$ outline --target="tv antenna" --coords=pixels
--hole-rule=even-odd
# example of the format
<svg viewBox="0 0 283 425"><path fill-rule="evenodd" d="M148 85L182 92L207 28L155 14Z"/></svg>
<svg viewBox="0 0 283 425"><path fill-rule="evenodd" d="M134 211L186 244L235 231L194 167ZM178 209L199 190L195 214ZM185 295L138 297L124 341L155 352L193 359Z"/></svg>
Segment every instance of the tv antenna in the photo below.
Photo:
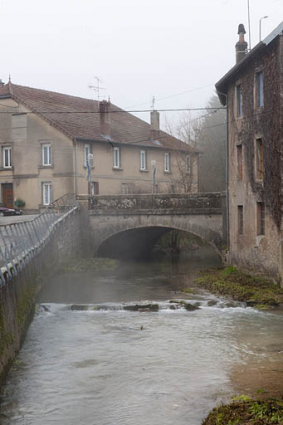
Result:
<svg viewBox="0 0 283 425"><path fill-rule="evenodd" d="M151 106L152 110L154 110L155 104L155 96L153 96Z"/></svg>
<svg viewBox="0 0 283 425"><path fill-rule="evenodd" d="M103 83L100 79L100 78L95 76L95 78L97 83L98 84L94 85L89 84L88 87L93 90L97 93L97 99L99 103L100 100L100 91L102 90L106 90L106 88L101 87L101 83Z"/></svg>

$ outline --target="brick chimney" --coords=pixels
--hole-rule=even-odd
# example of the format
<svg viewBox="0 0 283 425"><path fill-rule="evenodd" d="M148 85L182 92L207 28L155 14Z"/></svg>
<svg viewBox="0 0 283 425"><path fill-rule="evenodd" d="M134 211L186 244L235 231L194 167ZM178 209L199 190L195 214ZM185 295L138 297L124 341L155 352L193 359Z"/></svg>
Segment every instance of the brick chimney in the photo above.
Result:
<svg viewBox="0 0 283 425"><path fill-rule="evenodd" d="M150 125L151 135L151 139L155 139L158 138L159 134L160 126L159 112L155 110L153 110L150 115Z"/></svg>
<svg viewBox="0 0 283 425"><path fill-rule="evenodd" d="M110 138L111 129L111 125L110 102L104 100L99 103L100 128L100 131L101 135L105 136Z"/></svg>
<svg viewBox="0 0 283 425"><path fill-rule="evenodd" d="M235 46L236 50L236 64L240 62L245 56L247 53L248 43L245 41L244 36L245 32L246 34L245 28L243 24L240 24L238 27L239 40L236 44Z"/></svg>
<svg viewBox="0 0 283 425"><path fill-rule="evenodd" d="M1 78L0 80L0 87L4 86L5 84L2 80Z"/></svg>

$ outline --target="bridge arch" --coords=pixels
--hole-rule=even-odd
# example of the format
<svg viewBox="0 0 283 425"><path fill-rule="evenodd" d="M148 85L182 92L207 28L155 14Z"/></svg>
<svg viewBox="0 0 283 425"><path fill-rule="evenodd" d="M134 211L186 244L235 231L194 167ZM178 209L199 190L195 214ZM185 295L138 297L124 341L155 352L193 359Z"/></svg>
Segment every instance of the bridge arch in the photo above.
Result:
<svg viewBox="0 0 283 425"><path fill-rule="evenodd" d="M221 229L219 225L219 220L217 216L197 215L198 216L166 215L140 215L128 216L103 216L90 216L93 237L94 249L97 252L102 244L114 236L122 233L128 231L140 229L158 228L169 229L167 230L175 229L189 233L201 238L209 244L212 245L218 255L222 258L221 247L222 249L222 238Z"/></svg>

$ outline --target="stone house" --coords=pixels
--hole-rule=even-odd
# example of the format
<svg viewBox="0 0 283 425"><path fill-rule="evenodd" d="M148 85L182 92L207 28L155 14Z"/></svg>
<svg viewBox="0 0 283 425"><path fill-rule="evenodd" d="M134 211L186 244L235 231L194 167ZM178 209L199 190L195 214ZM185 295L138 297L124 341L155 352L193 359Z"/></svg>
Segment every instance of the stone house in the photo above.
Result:
<svg viewBox="0 0 283 425"><path fill-rule="evenodd" d="M216 85L216 89L221 102L227 106L228 138L227 154L228 158L228 175L229 223L229 251L228 256L230 263L238 265L248 270L259 271L277 278L282 277L283 265L282 215L283 175L283 159L282 155L283 137L283 21L272 33L247 53L247 44L244 38L245 30L243 25L239 26L239 41L236 45L236 64Z"/></svg>
<svg viewBox="0 0 283 425"><path fill-rule="evenodd" d="M9 81L8 85L0 84L0 202L11 207L15 198L24 200L26 210L37 210L67 193L90 194L114 194L168 192L198 192L198 161L199 151L160 130L159 125L159 112L151 111L151 125L106 101L99 102L91 100L13 84Z"/></svg>

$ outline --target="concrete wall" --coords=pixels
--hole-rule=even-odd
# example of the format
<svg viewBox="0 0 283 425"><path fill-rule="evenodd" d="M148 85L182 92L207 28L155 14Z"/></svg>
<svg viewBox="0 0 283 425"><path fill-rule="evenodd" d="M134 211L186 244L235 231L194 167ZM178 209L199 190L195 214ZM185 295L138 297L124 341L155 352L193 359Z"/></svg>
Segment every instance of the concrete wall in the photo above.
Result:
<svg viewBox="0 0 283 425"><path fill-rule="evenodd" d="M120 168L113 168L113 145L109 143L90 142L88 143L78 142L77 147L78 179L78 193L83 194L88 193L88 187L86 179L87 169L84 165L84 146L89 145L93 155L93 166L91 169L91 180L99 184L99 194L111 195L127 193L152 193L153 187L153 168L151 164L152 160L156 161L156 185L154 191L160 193L169 193L198 192L198 160L197 155L191 153L191 173L186 173L186 155L169 149L168 151L146 147L118 145L114 145L120 149ZM140 169L140 151L145 149L147 166L145 171ZM170 156L170 172L164 171L164 154L167 152Z"/></svg>
<svg viewBox="0 0 283 425"><path fill-rule="evenodd" d="M84 216L84 212L79 213L75 212L67 218L58 226L52 238L38 255L16 276L11 280L7 281L5 285L0 288L0 386L3 381L9 368L20 348L34 313L36 297L41 288L48 280L51 274L55 272L60 263L72 257L79 256L85 252L87 246L84 242L85 235L81 232L81 220L85 223L88 217Z"/></svg>
<svg viewBox="0 0 283 425"><path fill-rule="evenodd" d="M42 197L42 184L45 182L51 182L53 190L53 199L57 199L65 194L74 192L73 175L73 144L70 139L50 125L40 117L34 114L24 114L30 110L20 105L10 99L1 99L0 112L6 111L15 114L23 113L22 114L19 122L13 120L13 114L1 114L0 127L0 190L3 183L13 183L14 198L19 198L24 200L26 204L24 209L29 210L38 209L43 202ZM42 144L45 143L51 144L51 149L52 159L51 166L44 166L42 163ZM4 146L12 148L12 169L3 168L3 150Z"/></svg>

